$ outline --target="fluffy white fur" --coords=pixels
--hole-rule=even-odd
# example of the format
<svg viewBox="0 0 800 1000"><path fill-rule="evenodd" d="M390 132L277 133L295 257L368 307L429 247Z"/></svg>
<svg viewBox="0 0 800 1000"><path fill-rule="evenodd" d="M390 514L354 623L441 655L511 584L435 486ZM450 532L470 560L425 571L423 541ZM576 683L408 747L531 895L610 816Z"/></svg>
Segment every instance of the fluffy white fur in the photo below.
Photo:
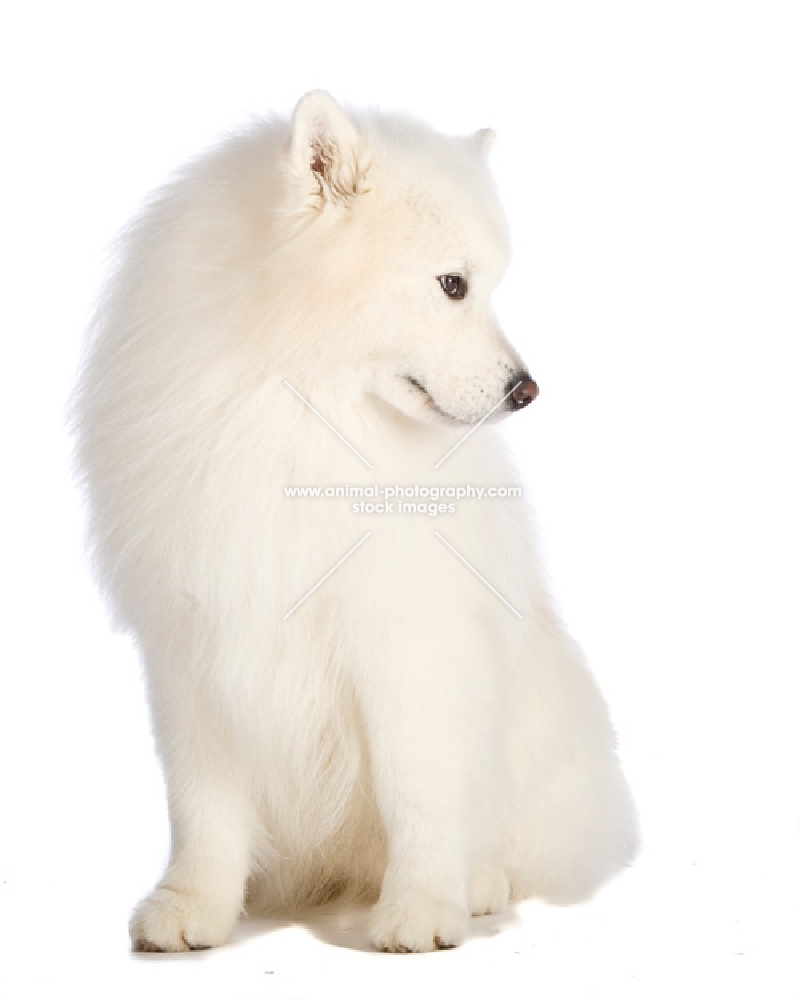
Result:
<svg viewBox="0 0 800 1000"><path fill-rule="evenodd" d="M401 116L345 113L323 92L301 99L291 120L260 123L189 166L155 197L123 237L119 267L99 310L76 398L77 458L89 500L95 566L120 626L135 634L144 660L155 735L167 783L172 834L171 859L162 880L132 915L134 947L169 951L223 944L243 909L295 907L344 894L373 901L370 936L379 949L421 951L461 943L471 914L490 912L531 894L555 901L581 900L631 859L636 840L634 815L604 702L547 596L532 531L522 501L462 502L450 518L353 515L349 501L288 499L282 487L293 484L513 484L517 479L489 420L435 472L433 466L502 395L521 362L498 328L489 301L508 256L506 228L485 161L490 132L450 139ZM521 621L434 536L435 528L522 613ZM285 614L370 529L369 539L291 616ZM435 278L451 272L468 276L467 298L451 301ZM285 378L374 466L370 471L287 386Z"/></svg>

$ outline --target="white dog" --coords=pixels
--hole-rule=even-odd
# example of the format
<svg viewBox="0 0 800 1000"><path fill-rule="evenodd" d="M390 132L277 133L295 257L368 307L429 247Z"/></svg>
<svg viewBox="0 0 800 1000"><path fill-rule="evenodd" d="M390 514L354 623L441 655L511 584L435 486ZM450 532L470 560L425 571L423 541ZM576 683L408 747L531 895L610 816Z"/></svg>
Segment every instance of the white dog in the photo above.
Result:
<svg viewBox="0 0 800 1000"><path fill-rule="evenodd" d="M89 496L95 568L121 626L135 635L144 659L155 734L168 789L173 851L162 881L134 912L130 929L136 949L173 951L224 944L245 907L295 907L343 896L371 900L370 937L380 950L422 951L461 943L471 914L489 913L529 894L558 902L582 899L631 859L637 841L634 814L604 703L547 593L523 502L460 500L452 514L354 513L353 500L291 499L283 488L295 484L508 486L517 482L492 423L533 400L538 389L497 326L489 300L508 257L506 226L485 162L492 132L450 139L402 116L345 113L322 91L301 99L290 122L270 121L230 139L165 186L124 236L119 269L98 314L76 401L79 469Z"/></svg>

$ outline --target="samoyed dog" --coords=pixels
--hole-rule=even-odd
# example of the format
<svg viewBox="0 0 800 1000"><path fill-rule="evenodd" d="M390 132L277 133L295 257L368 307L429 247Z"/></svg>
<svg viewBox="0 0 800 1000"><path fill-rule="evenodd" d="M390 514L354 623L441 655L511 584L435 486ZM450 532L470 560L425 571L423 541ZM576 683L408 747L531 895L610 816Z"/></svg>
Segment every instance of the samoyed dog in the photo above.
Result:
<svg viewBox="0 0 800 1000"><path fill-rule="evenodd" d="M486 163L493 132L447 138L404 116L344 111L323 91L300 99L291 119L261 122L192 163L157 194L123 236L117 270L98 311L75 397L77 464L87 495L94 566L118 624L135 636L145 667L154 734L167 785L172 838L167 872L132 914L131 937L136 950L177 951L223 945L243 912L303 907L341 898L370 902L369 936L379 950L416 952L455 946L464 940L470 918L532 895L559 903L583 899L632 858L638 834L605 703L549 597L523 500L447 499L449 487L509 487L519 483L497 435L497 421L534 400L538 388L494 318L490 299L508 261L507 228ZM440 501L396 505L386 488ZM290 496L294 486L320 487L317 498Z"/></svg>

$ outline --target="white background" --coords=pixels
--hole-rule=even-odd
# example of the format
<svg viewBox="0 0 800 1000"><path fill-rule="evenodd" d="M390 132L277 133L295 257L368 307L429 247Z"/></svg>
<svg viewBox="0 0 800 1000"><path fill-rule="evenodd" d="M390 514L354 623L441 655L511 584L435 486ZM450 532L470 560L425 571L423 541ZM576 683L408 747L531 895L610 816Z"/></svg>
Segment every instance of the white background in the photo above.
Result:
<svg viewBox="0 0 800 1000"><path fill-rule="evenodd" d="M2 27L1 339L2 535L0 996L169 997L490 996L585 997L800 997L798 947L798 730L798 335L800 331L800 36L796 4L768 2L587 2L444 4L289 3L17 5ZM87 316L102 278L104 249L147 192L181 162L252 113L289 112L300 94L319 85L343 101L409 110L444 131L467 132L491 124L500 134L492 159L511 226L516 256L497 303L501 318L541 386L540 400L506 425L537 507L555 588L609 700L641 813L645 845L637 864L588 904L563 910L532 903L478 922L463 949L426 956L384 956L365 951L362 913L306 926L246 924L226 950L181 957L129 955L126 926L130 908L160 874L169 832L135 653L127 639L111 632L82 560L80 507L68 480L68 448L61 420Z"/></svg>

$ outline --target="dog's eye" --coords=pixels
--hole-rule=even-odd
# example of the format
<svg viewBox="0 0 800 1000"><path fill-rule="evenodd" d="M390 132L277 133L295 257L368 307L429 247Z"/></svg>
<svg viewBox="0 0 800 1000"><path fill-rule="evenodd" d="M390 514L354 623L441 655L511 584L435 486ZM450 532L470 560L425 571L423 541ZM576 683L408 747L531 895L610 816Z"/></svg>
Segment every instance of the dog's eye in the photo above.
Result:
<svg viewBox="0 0 800 1000"><path fill-rule="evenodd" d="M464 298L467 293L467 283L464 277L458 274L446 274L438 277L438 280L444 292L449 298L459 300Z"/></svg>

